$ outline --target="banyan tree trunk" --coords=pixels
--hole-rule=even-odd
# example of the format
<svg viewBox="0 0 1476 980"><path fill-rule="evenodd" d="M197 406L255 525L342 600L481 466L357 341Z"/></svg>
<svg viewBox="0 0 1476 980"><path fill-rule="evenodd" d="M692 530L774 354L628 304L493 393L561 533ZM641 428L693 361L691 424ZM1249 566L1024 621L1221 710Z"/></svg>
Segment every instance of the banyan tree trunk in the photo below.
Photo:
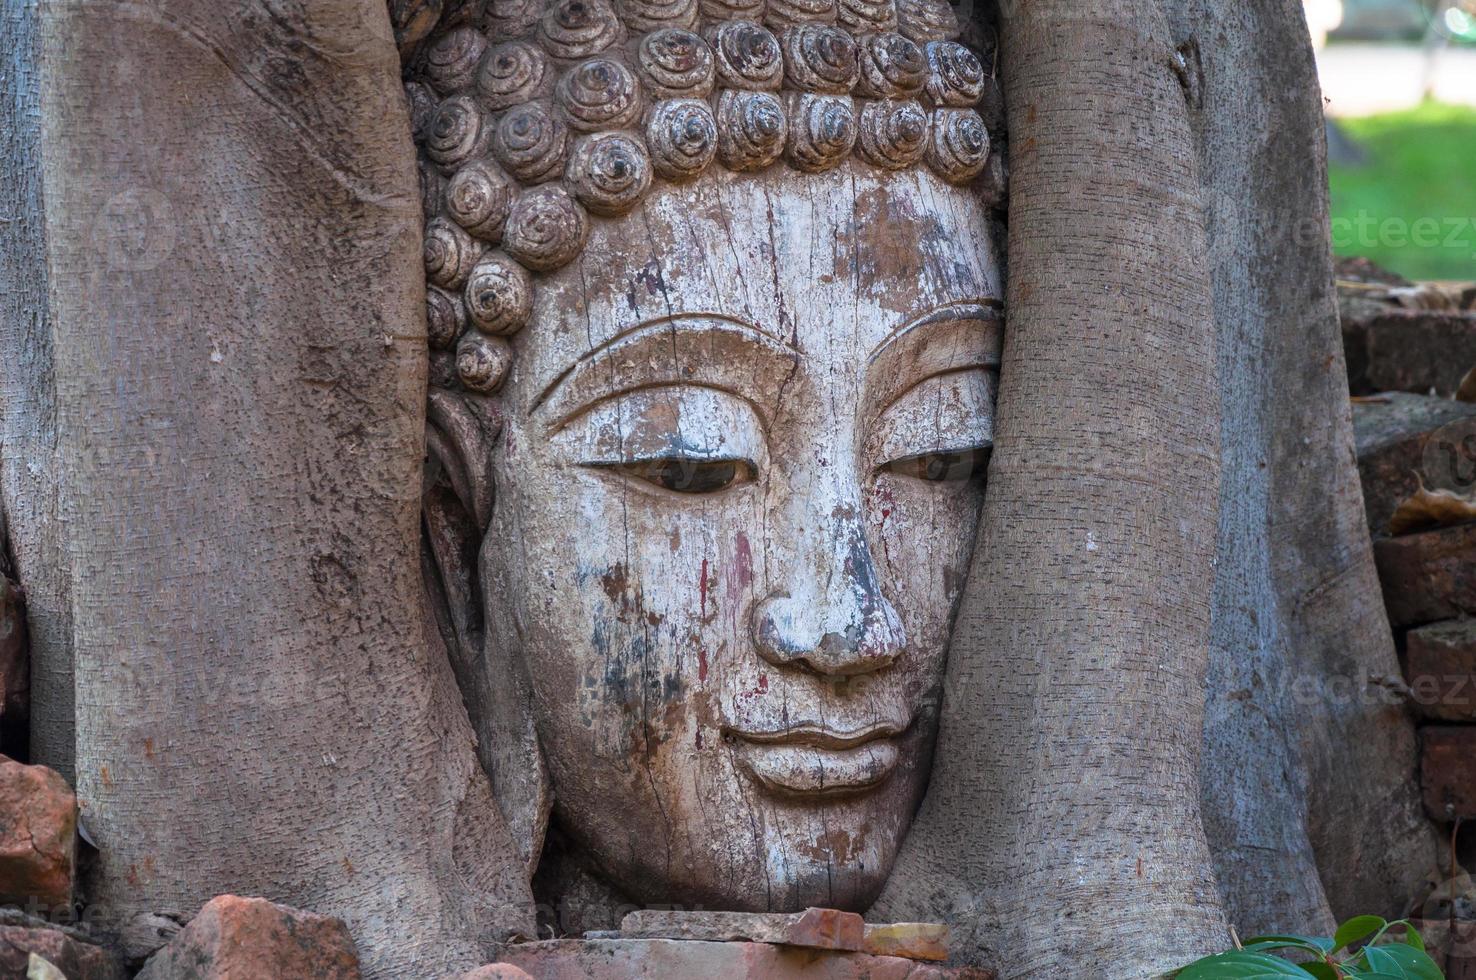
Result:
<svg viewBox="0 0 1476 980"><path fill-rule="evenodd" d="M1010 976L1051 977L1095 961L1098 975L1132 977L1185 958L1196 943L1225 946L1207 911L1194 907L1211 875L1192 860L1162 869L1123 855L1164 850L1160 835L1188 827L1185 773L1198 772L1199 812L1225 912L1241 933L1327 930L1335 914L1398 913L1437 869L1437 841L1418 804L1412 720L1385 688L1399 670L1374 573L1353 455L1346 382L1332 286L1319 86L1300 3L1285 0L1061 4L1025 0L1002 6L1004 72L1012 147L1009 343L984 531L953 651L939 767L906 858L878 913L947 917L973 933L976 956ZM1090 573L1108 526L1162 526L1126 520L1107 507L1093 468L1063 466L1063 446L1081 438L1107 470L1165 451L1151 441L1124 443L1112 423L1130 417L1165 439L1175 411L1207 411L1219 408L1219 514L1208 634L1198 606L1165 609L1152 601L1185 565L1133 569L1142 597L1054 587ZM1183 358L1207 352L1151 334L1179 277L1192 269L1212 283L1214 373L1184 371ZM1139 494L1129 471L1106 500L1132 514L1153 503L1194 522L1204 487L1191 481ZM1147 614L1174 655L1176 690L1128 659L1138 638L1106 624ZM1166 739L1199 737L1198 719L1156 713L1178 697L1205 706L1202 758L1152 768L1153 748ZM1110 349L1139 345L1142 359L1099 376L1104 336ZM1180 75L1184 101L1150 99L1166 68ZM1160 539L1139 533L1128 554L1179 556ZM1185 251L1146 273L1139 262L1178 244ZM1129 735L1124 722L1151 748L1102 753ZM1069 379L1097 379L1103 390L1080 394ZM1207 251L1195 254L1192 236L1206 220ZM1149 793L1164 801L1153 818L1139 809ZM1159 416L1165 390L1187 401ZM1165 194L1162 208L1134 207ZM1041 324L1078 328L1044 335ZM1104 830L1099 812L1123 822ZM1185 473L1147 464L1148 474Z"/></svg>
<svg viewBox="0 0 1476 980"><path fill-rule="evenodd" d="M488 940L532 928L530 898L481 769L452 675L421 607L418 523L426 364L416 171L396 52L383 0L223 4L210 0L139 3L58 0L41 6L40 142L49 292L49 349L6 349L7 373L30 370L33 390L7 382L7 469L55 465L56 513L40 514L23 479L6 483L19 543L60 533L74 665L76 785L99 864L84 888L106 928L148 910L192 911L218 892L252 893L346 918L372 976L431 976L489 960ZM54 427L54 457L34 440L8 441L27 426ZM67 650L42 636L35 652L42 672Z"/></svg>
<svg viewBox="0 0 1476 980"><path fill-rule="evenodd" d="M0 190L0 526L18 579L25 583L28 628L32 646L49 654L34 660L31 669L31 751L70 778L72 774L73 712L69 575L57 508L59 488L56 467L55 397L47 288L39 107L40 73L40 34L35 0L0 5Z"/></svg>
<svg viewBox="0 0 1476 980"><path fill-rule="evenodd" d="M1199 747L1208 649L1219 469L1214 321L1198 170L1184 88L1177 75L1168 23L1154 0L1037 0L1007 7L1001 25L1011 150L1008 323L993 457L975 561L952 644L933 783L876 915L950 919L968 958L996 966L1004 977L1140 977L1179 966L1229 940L1199 814Z"/></svg>
<svg viewBox="0 0 1476 980"><path fill-rule="evenodd" d="M1372 560L1354 455L1347 385L1330 262L1325 141L1320 89L1301 0L1176 0L1165 3L1196 92L1192 117L1209 220L1209 248L1218 334L1223 476L1203 775L1204 817L1228 911L1242 936L1275 930L1322 931L1336 917L1365 913L1400 914L1437 868L1440 848L1419 804L1413 722L1386 682L1400 674Z"/></svg>

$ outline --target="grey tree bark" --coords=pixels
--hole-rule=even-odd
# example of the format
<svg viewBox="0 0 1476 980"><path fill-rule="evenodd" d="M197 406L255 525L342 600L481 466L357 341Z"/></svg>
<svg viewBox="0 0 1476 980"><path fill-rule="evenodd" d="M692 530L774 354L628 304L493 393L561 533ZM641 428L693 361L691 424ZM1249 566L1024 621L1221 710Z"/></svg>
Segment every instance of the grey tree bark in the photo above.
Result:
<svg viewBox="0 0 1476 980"><path fill-rule="evenodd" d="M1217 326L1223 474L1203 771L1203 813L1227 910L1242 935L1274 931L1324 932L1333 918L1362 913L1399 914L1437 868L1440 848L1419 804L1413 721L1384 680L1400 673L1375 573L1354 458L1350 411L1327 233L1326 153L1320 90L1302 5L1298 0L1167 0L1175 44L1183 50L1194 96L1192 120L1209 222L1209 249Z"/></svg>
<svg viewBox="0 0 1476 980"><path fill-rule="evenodd" d="M1199 749L1210 626L1218 473L1214 327L1197 158L1167 20L1154 2L1043 0L1007 7L1002 18L1002 53L1011 149L1008 332L983 527L951 651L933 784L875 917L945 919L954 923L963 958L998 967L1002 977L1141 977L1179 966L1229 940L1199 816Z"/></svg>
<svg viewBox="0 0 1476 980"><path fill-rule="evenodd" d="M54 384L55 473L75 657L77 791L101 856L86 893L107 925L159 908L189 912L218 892L252 893L347 919L372 977L435 975L490 959L489 940L532 928L530 896L497 813L443 652L422 608L417 541L426 366L416 169L387 14L381 0L226 5L188 0L133 3L55 2L42 7L40 114ZM5 447L8 468L41 464L50 413L25 401L47 390L10 387L6 425L38 426L41 435ZM23 479L6 485L12 519L45 547L49 500ZM45 330L7 316L7 332Z"/></svg>
<svg viewBox="0 0 1476 980"><path fill-rule="evenodd" d="M30 644L33 651L31 738L32 755L71 778L73 757L71 635L67 556L61 544L56 463L55 398L48 313L39 108L40 74L37 4L32 0L20 0L0 7L0 134L0 161L4 161L0 190L0 349L5 353L0 359L0 511L18 579L26 584Z"/></svg>

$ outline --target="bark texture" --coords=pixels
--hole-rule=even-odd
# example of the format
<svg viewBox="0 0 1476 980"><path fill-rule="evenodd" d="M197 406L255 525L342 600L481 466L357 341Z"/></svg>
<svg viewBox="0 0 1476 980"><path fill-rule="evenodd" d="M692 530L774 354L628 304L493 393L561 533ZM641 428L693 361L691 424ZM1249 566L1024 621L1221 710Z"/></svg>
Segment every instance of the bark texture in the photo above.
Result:
<svg viewBox="0 0 1476 980"><path fill-rule="evenodd" d="M1325 141L1316 69L1301 4L1295 0L1165 0L1193 95L1195 141L1209 220L1209 247L1219 348L1222 467L1213 635L1203 772L1203 813L1227 910L1242 935L1275 931L1325 932L1332 918L1361 913L1397 914L1436 867L1436 840L1419 807L1413 722L1380 681L1400 674L1370 552L1357 471L1328 240ZM1352 772L1360 790L1348 792Z"/></svg>
<svg viewBox="0 0 1476 980"><path fill-rule="evenodd" d="M68 595L69 575L57 510L59 488L56 467L55 397L48 312L40 133L39 20L35 0L20 0L0 7L0 167L0 365L0 512L16 577L26 589L34 709L31 722L31 756L71 778L73 753L70 607Z"/></svg>
<svg viewBox="0 0 1476 980"><path fill-rule="evenodd" d="M78 794L101 855L87 892L113 925L154 909L193 910L214 894L238 890L347 920L371 977L432 976L490 959L484 941L530 927L528 893L473 749L473 737L434 629L427 629L416 556L426 363L414 155L386 11L380 0L232 3L161 0L155 3L55 2L43 9L42 140L52 303L57 460L70 575L75 662Z"/></svg>
<svg viewBox="0 0 1476 980"><path fill-rule="evenodd" d="M1154 2L1042 0L1005 9L1002 48L1012 156L1007 340L983 529L950 655L944 713L931 789L874 918L945 918L955 925L956 956L997 967L1003 977L1142 977L1178 966L1228 940L1200 822L1198 760L1209 633L1218 483L1215 341L1196 155L1166 19Z"/></svg>

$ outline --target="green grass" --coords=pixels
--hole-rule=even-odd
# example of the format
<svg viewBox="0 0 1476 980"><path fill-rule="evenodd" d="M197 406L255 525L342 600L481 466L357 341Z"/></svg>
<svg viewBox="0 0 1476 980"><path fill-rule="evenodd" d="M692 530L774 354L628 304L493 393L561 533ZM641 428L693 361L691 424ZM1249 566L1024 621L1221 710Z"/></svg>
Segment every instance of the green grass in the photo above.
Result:
<svg viewBox="0 0 1476 980"><path fill-rule="evenodd" d="M1476 109L1427 102L1418 108L1396 113L1339 121L1343 132L1362 148L1367 160L1361 167L1332 166L1330 172L1333 243L1337 255L1361 255L1412 279L1476 280Z"/></svg>

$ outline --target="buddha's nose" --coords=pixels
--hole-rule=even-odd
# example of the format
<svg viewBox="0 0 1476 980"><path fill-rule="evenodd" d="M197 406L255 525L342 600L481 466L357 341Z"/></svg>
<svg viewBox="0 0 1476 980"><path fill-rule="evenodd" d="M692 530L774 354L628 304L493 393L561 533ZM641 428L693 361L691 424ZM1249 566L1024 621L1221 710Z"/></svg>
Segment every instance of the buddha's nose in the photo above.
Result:
<svg viewBox="0 0 1476 980"><path fill-rule="evenodd" d="M757 648L764 659L776 665L799 665L822 675L845 676L868 673L887 667L900 656L906 645L905 629L897 612L881 590L873 557L860 527L848 520L838 534L822 535L815 541L811 535L799 535L816 545L808 559L793 562L795 580L761 602L755 610L753 626Z"/></svg>

